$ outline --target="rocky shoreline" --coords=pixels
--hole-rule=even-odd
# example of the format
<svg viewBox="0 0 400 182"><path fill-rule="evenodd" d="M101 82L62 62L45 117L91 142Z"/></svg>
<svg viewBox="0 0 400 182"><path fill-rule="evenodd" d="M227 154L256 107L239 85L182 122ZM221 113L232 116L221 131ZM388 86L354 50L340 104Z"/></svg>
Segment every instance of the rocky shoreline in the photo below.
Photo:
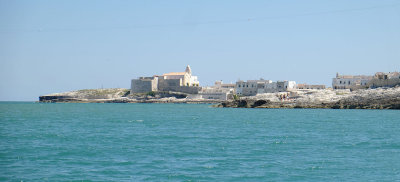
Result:
<svg viewBox="0 0 400 182"><path fill-rule="evenodd" d="M221 100L197 99L187 99L188 95L184 93L174 92L154 92L138 94L130 94L130 91L128 89L116 88L114 89L89 89L67 92L61 93L57 93L39 96L39 102L44 103L176 103L199 104L216 104L221 103Z"/></svg>
<svg viewBox="0 0 400 182"><path fill-rule="evenodd" d="M298 91L294 93L285 93L288 95L296 95L292 97L289 96L285 99L279 99L283 98L277 94L269 94L241 98L237 100L222 102L215 107L252 108L315 108L338 109L400 109L400 86L395 88L380 88L376 89L360 90L352 92L349 91L345 92L341 92L330 90L317 90L319 91L308 90Z"/></svg>
<svg viewBox="0 0 400 182"><path fill-rule="evenodd" d="M46 103L178 103L199 104L203 103L212 104L216 107L247 108L316 108L339 109L400 109L400 86L393 88L379 88L375 89L359 90L351 92L348 90L331 90L327 89L321 90L298 90L287 92L271 93L259 94L255 96L243 97L239 97L234 100L224 101L219 100L197 99L189 99L187 94L176 92L154 92L139 94L130 94L130 90L121 88L113 89L88 89L69 92L50 94L39 97L39 102Z"/></svg>

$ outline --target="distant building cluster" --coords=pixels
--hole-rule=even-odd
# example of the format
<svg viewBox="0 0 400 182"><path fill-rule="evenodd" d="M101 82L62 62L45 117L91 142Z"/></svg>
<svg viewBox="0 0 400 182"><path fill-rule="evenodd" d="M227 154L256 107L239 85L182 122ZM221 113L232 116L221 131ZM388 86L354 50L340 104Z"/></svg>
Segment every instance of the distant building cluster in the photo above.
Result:
<svg viewBox="0 0 400 182"><path fill-rule="evenodd" d="M398 72L388 72L390 73L377 72L374 76L362 75L340 75L337 73L335 78L333 78L332 83L332 88L335 89L348 89L352 90L363 89L371 88L384 87L393 87L399 85L400 85L400 73Z"/></svg>
<svg viewBox="0 0 400 182"><path fill-rule="evenodd" d="M384 72L377 72L371 80L370 79L369 85L371 88L384 87L393 87L399 85L400 85L400 73L398 72L382 73Z"/></svg>
<svg viewBox="0 0 400 182"><path fill-rule="evenodd" d="M296 81L276 81L260 79L258 80L249 80L245 81L239 80L235 83L227 84L217 80L213 86L201 87L197 76L192 75L192 71L189 65L185 68L185 72L173 72L160 75L155 75L151 77L141 77L131 80L131 93L142 93L162 91L167 92L180 92L188 94L191 99L204 99L225 100L232 99L234 95L245 96L253 96L259 94L266 93L287 92L304 89L308 89L321 90L326 89L325 85L296 84ZM400 72L393 72L387 73L377 72L374 76L360 75L340 75L337 73L335 78L332 81L332 89L348 89L352 90L382 87L393 87L400 84Z"/></svg>

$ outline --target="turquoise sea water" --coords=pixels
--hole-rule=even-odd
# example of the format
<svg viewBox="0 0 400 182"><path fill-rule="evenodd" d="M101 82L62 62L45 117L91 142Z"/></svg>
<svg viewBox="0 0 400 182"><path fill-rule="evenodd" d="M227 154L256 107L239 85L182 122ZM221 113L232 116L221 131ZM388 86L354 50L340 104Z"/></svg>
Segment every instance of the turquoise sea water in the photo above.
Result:
<svg viewBox="0 0 400 182"><path fill-rule="evenodd" d="M396 181L400 180L400 111L392 110L336 110L314 109L251 109L213 108L205 104L55 104L17 102L0 102L0 181L191 181Z"/></svg>

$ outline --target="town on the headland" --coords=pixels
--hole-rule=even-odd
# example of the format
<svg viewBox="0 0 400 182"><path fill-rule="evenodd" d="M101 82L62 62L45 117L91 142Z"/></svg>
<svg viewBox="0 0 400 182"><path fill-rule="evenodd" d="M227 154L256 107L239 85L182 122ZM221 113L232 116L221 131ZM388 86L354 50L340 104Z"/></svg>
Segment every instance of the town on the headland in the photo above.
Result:
<svg viewBox="0 0 400 182"><path fill-rule="evenodd" d="M400 109L400 72L390 72L388 73L378 72L374 75L340 75L338 72L332 80L332 87L326 88L326 85L297 84L296 81L275 81L264 79L243 81L239 80L234 83L223 83L223 81L216 81L213 86L201 86L198 77L193 75L191 67L188 64L184 72L172 72L159 75L138 77L131 80L131 89L88 89L69 92L45 95L38 98L40 102L103 102L144 103L220 103L218 107L246 107L269 108L344 108L377 109Z"/></svg>
<svg viewBox="0 0 400 182"><path fill-rule="evenodd" d="M180 92L194 95L196 96L190 96L194 98L225 100L233 99L233 95L244 96L254 96L258 94L269 93L289 92L291 91L307 89L317 89L319 90L326 89L325 85L296 84L296 81L275 81L262 79L256 80L249 80L245 81L239 80L234 84L227 84L217 80L213 86L205 87L201 87L197 76L192 75L191 67L187 65L185 72L173 72L160 75L155 75L151 77L141 77L131 80L131 93L142 93L162 91ZM393 72L387 73L377 72L374 76L358 75L340 75L337 73L335 78L332 81L332 89L348 89L352 91L360 89L376 88L381 87L394 87L400 84L400 72Z"/></svg>

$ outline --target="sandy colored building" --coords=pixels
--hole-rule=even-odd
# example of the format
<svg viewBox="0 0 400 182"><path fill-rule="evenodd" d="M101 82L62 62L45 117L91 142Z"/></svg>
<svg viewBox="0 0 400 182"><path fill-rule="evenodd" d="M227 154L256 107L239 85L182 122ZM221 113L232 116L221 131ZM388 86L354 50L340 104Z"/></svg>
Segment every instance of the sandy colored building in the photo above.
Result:
<svg viewBox="0 0 400 182"><path fill-rule="evenodd" d="M197 94L201 88L199 86L199 82L197 76L193 76L189 64L186 68L185 72L173 72L164 74L160 76L156 75L152 77L140 77L137 79L131 79L131 93L144 93L152 91L165 91L180 92L193 94Z"/></svg>
<svg viewBox="0 0 400 182"><path fill-rule="evenodd" d="M159 77L164 80L180 80L180 86L199 86L199 82L197 76L193 76L192 73L190 66L188 65L186 68L185 72L176 72L166 73Z"/></svg>

